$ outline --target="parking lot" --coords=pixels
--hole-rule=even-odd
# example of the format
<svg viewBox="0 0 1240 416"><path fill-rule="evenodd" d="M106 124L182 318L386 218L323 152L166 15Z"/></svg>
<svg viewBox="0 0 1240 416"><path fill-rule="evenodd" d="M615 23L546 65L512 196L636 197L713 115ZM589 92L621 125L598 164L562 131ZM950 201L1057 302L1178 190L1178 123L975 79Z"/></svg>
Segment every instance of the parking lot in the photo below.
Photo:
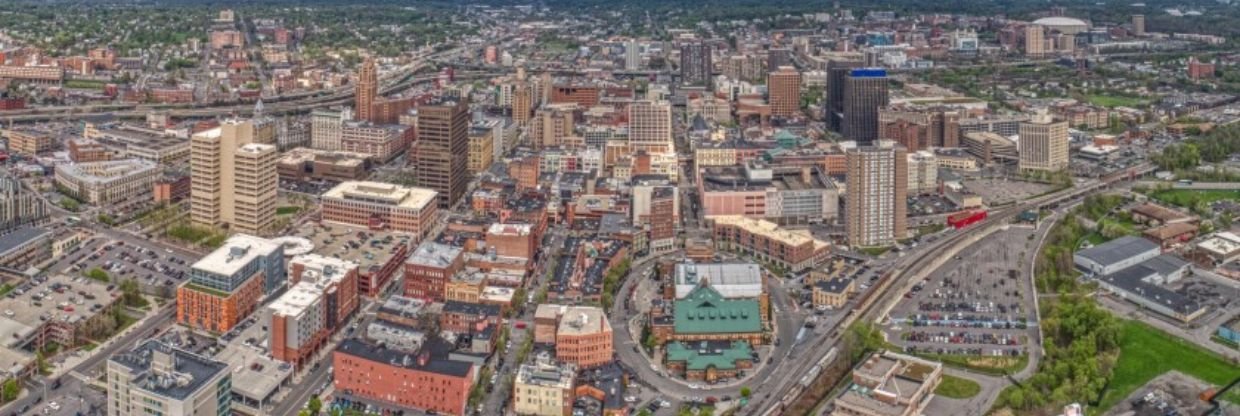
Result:
<svg viewBox="0 0 1240 416"><path fill-rule="evenodd" d="M1017 357L1024 354L1036 328L1033 322L1033 294L1024 275L1034 244L1035 230L1015 227L988 236L946 263L922 282L917 284L891 312L892 325L887 328L888 339L908 352L919 353Z"/></svg>
<svg viewBox="0 0 1240 416"><path fill-rule="evenodd" d="M110 240L100 236L67 254L73 263L59 272L71 275L80 275L97 267L107 273L114 283L122 279L137 279L144 293L159 296L170 297L177 286L188 277L188 270L193 261L168 250L159 250L154 248L129 244L119 240Z"/></svg>
<svg viewBox="0 0 1240 416"><path fill-rule="evenodd" d="M969 191L981 197L984 203L991 206L1025 199L1051 191L1054 187L1052 185L1015 180L988 178L980 178L976 179L964 179L961 184Z"/></svg>

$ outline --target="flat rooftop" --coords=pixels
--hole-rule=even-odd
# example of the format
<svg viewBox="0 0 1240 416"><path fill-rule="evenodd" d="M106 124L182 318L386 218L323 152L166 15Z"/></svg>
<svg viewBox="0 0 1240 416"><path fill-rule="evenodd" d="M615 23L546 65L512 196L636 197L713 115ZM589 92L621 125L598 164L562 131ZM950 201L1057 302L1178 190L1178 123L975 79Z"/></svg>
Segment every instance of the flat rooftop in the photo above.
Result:
<svg viewBox="0 0 1240 416"><path fill-rule="evenodd" d="M119 293L118 289L108 290L109 285L84 277L72 277L65 275L53 275L45 282L33 286L21 294L11 298L0 298L0 333L5 345L15 346L35 329L50 321L57 321L72 324L83 322L93 317L114 302Z"/></svg>
<svg viewBox="0 0 1240 416"><path fill-rule="evenodd" d="M1111 265L1128 259L1152 250L1158 250L1161 248L1158 244L1141 237L1133 236L1124 236L1078 252L1075 254L1103 265Z"/></svg>
<svg viewBox="0 0 1240 416"><path fill-rule="evenodd" d="M436 201L437 192L431 189L414 187L404 187L393 184L376 182L348 181L340 184L323 194L323 198L346 200L388 205L404 208L415 209L422 209Z"/></svg>
<svg viewBox="0 0 1240 416"><path fill-rule="evenodd" d="M279 244L263 238L245 234L235 234L230 237L217 249L193 264L192 268L224 276L232 276L242 268L260 256L266 256L281 248Z"/></svg>
<svg viewBox="0 0 1240 416"><path fill-rule="evenodd" d="M267 305L266 308L276 315L285 316L298 316L302 314L311 306L319 302L322 297L324 292L322 287L314 283L306 281L301 281L287 290L276 299Z"/></svg>
<svg viewBox="0 0 1240 416"><path fill-rule="evenodd" d="M594 334L602 332L611 331L610 323L607 321L606 316L601 308L580 306L570 306L565 309L557 329L557 335L577 335Z"/></svg>
<svg viewBox="0 0 1240 416"><path fill-rule="evenodd" d="M135 376L132 383L134 387L157 396L167 397L181 400L198 391L214 378L227 370L228 364L172 347L158 340L147 340L133 350L115 355L109 360L126 368ZM160 370L160 360L172 364L167 370Z"/></svg>
<svg viewBox="0 0 1240 416"><path fill-rule="evenodd" d="M463 252L463 248L431 241L426 241L419 245L405 262L411 264L430 267L444 268L450 265Z"/></svg>
<svg viewBox="0 0 1240 416"><path fill-rule="evenodd" d="M335 351L365 360L378 363L402 368L429 372L456 377L464 377L470 374L473 365L467 362L450 360L442 357L433 357L420 364L418 355L412 353L365 342L352 337L341 342Z"/></svg>
<svg viewBox="0 0 1240 416"><path fill-rule="evenodd" d="M409 244L410 236L402 233L370 230L338 224L325 223L305 225L294 230L295 236L309 239L315 246L313 253L358 264L360 272L365 273L388 263L393 257L400 246Z"/></svg>
<svg viewBox="0 0 1240 416"><path fill-rule="evenodd" d="M756 263L681 263L676 265L675 274L676 298L684 298L698 285L705 280L722 295L726 298L751 297L759 297L762 292L762 270Z"/></svg>
<svg viewBox="0 0 1240 416"><path fill-rule="evenodd" d="M359 265L354 262L312 253L299 255L291 260L290 264L299 264L302 268L301 281L308 281L319 284L339 283L352 271L358 269Z"/></svg>
<svg viewBox="0 0 1240 416"><path fill-rule="evenodd" d="M777 224L773 222L736 215L710 216L708 220L714 221L718 225L729 225L743 229L752 234L759 234L788 245L794 246L811 243L817 248L824 247L829 244L813 237L808 230L790 230L782 228Z"/></svg>
<svg viewBox="0 0 1240 416"><path fill-rule="evenodd" d="M269 397L293 374L292 365L272 359L266 345L269 335L262 325L250 325L226 343L223 349L214 358L227 363L232 372L232 391L246 397L259 400Z"/></svg>
<svg viewBox="0 0 1240 416"><path fill-rule="evenodd" d="M50 237L51 231L42 228L27 226L20 226L5 234L0 234L0 255L3 255L34 240L46 237Z"/></svg>

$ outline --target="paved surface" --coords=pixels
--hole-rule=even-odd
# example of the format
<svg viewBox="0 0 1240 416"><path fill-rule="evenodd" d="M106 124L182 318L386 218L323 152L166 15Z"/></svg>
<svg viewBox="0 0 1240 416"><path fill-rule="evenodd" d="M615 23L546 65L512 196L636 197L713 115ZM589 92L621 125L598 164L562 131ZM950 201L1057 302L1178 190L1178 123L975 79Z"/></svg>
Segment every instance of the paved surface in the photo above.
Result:
<svg viewBox="0 0 1240 416"><path fill-rule="evenodd" d="M922 352L967 355L1003 356L1024 355L1035 341L1034 292L1021 283L1030 277L1023 269L1024 260L1036 253L1036 230L1023 227L1011 227L986 237L946 263L910 291L891 313L891 325L884 327L888 340L910 352Z"/></svg>

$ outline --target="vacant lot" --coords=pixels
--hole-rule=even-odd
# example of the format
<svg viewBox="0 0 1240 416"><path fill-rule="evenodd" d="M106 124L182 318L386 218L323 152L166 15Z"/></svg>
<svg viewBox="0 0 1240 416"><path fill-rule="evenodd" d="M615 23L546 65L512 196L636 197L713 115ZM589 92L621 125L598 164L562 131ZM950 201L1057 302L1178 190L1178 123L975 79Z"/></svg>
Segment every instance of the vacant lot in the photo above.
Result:
<svg viewBox="0 0 1240 416"><path fill-rule="evenodd" d="M1121 335L1121 352L1109 387L1100 404L1099 409L1109 409L1135 390L1168 371L1175 370L1217 386L1224 386L1240 376L1240 367L1235 366L1223 358L1198 346L1137 321L1125 321Z"/></svg>
<svg viewBox="0 0 1240 416"><path fill-rule="evenodd" d="M1204 203L1208 204L1216 201L1228 199L1240 199L1240 191L1236 190L1202 190L1180 189L1154 191L1150 196L1155 199L1165 203L1187 208L1191 208L1195 206L1199 203Z"/></svg>
<svg viewBox="0 0 1240 416"><path fill-rule="evenodd" d="M943 375L941 383L935 390L935 394L941 396L956 399L965 399L972 398L980 392L981 386L975 381L950 375Z"/></svg>
<svg viewBox="0 0 1240 416"><path fill-rule="evenodd" d="M1105 107L1138 107L1145 104L1146 100L1138 97L1134 97L1110 95L1088 95L1088 101L1092 104Z"/></svg>

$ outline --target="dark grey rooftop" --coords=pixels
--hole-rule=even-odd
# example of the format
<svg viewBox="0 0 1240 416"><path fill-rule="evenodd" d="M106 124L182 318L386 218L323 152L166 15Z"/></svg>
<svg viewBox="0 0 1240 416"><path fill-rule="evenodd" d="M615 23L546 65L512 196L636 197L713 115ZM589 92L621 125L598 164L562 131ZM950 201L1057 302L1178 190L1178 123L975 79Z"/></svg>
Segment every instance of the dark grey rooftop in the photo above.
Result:
<svg viewBox="0 0 1240 416"><path fill-rule="evenodd" d="M461 361L449 360L442 356L435 357L432 353L423 363L419 362L419 355L396 349L388 348L380 345L367 343L354 338L343 340L337 348L336 352L346 354L370 361L415 370L429 372L457 377L463 377L469 374L472 364Z"/></svg>
<svg viewBox="0 0 1240 416"><path fill-rule="evenodd" d="M1125 236L1081 251L1075 254L1103 265L1111 265L1152 250L1160 250L1160 245L1140 237L1132 236Z"/></svg>
<svg viewBox="0 0 1240 416"><path fill-rule="evenodd" d="M131 351L117 354L111 357L110 361L126 367L134 376L133 385L151 393L180 400L184 399L196 392L222 372L226 372L228 367L226 363L209 359L168 345L157 339L150 339ZM171 355L173 361L172 372L162 373L152 368L153 359L159 353Z"/></svg>
<svg viewBox="0 0 1240 416"><path fill-rule="evenodd" d="M6 254L10 251L22 246L31 241L51 234L51 232L42 228L27 226L20 226L5 234L0 235L0 255Z"/></svg>

